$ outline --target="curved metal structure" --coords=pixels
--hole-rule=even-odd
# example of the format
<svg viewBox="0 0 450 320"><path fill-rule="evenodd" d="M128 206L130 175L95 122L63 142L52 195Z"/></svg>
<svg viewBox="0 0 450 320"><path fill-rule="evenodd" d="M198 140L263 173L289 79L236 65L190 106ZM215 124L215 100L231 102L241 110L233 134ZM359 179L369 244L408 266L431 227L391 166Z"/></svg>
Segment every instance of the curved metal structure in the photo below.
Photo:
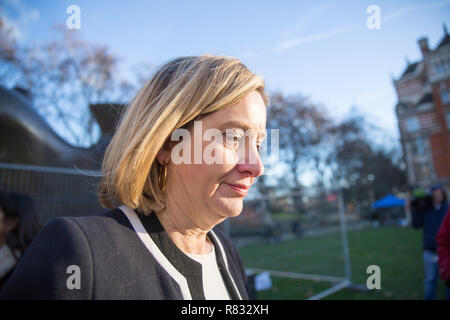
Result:
<svg viewBox="0 0 450 320"><path fill-rule="evenodd" d="M89 148L78 148L71 145L61 138L35 110L30 99L21 91L15 89L11 90L0 86L0 162L62 167L74 167L95 170L100 168L104 151L111 137L116 120L119 114L117 105L93 105L91 109L97 120L101 123L102 135L98 143Z"/></svg>

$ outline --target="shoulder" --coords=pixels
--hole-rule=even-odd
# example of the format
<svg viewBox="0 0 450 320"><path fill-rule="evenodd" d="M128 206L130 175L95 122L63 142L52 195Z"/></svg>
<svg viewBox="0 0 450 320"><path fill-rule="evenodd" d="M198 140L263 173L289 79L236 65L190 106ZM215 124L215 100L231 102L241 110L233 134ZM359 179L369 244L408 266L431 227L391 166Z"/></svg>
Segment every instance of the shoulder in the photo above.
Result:
<svg viewBox="0 0 450 320"><path fill-rule="evenodd" d="M38 245L42 246L50 242L52 245L61 246L82 240L87 241L87 239L97 236L108 230L113 233L118 231L118 230L130 228L128 221L121 212L121 210L117 208L118 209L106 210L94 215L75 217L59 217L52 220L46 224L33 242L35 246Z"/></svg>
<svg viewBox="0 0 450 320"><path fill-rule="evenodd" d="M123 235L130 230L121 213L120 209L112 209L95 215L79 217L61 217L54 219L47 223L31 244L18 264L14 272L8 280L2 293L2 298L33 299L87 299L92 298L94 287L94 273L97 268L105 270L105 264L112 261L105 259L105 255L131 247L129 238ZM82 290L69 290L66 284L68 277L68 271L70 266L77 266L81 271Z"/></svg>
<svg viewBox="0 0 450 320"><path fill-rule="evenodd" d="M132 228L127 218L119 208L114 209L106 210L102 212L92 215L77 217L64 217L65 223L70 223L75 225L81 230L86 233L97 233L101 231L111 230L115 231L124 230ZM62 218L58 218L57 220Z"/></svg>
<svg viewBox="0 0 450 320"><path fill-rule="evenodd" d="M68 291L66 284L68 267L75 265L80 267L83 271L83 282L91 284L92 257L89 245L85 236L78 226L70 218L62 217L52 220L46 225L32 242L26 251L24 255L19 261L14 271L2 291L2 298L9 299L44 299L63 298L85 298L90 296L91 292L91 286L84 286L83 290Z"/></svg>
<svg viewBox="0 0 450 320"><path fill-rule="evenodd" d="M83 247L81 243L85 244L89 251L95 252L94 258L96 262L102 264L102 259L107 257L112 252L120 252L136 250L141 245L133 228L128 219L119 208L110 210L106 210L100 213L93 215L78 217L70 217L58 218L48 224L50 230L46 233L56 230L61 238L63 235L67 242L75 248Z"/></svg>

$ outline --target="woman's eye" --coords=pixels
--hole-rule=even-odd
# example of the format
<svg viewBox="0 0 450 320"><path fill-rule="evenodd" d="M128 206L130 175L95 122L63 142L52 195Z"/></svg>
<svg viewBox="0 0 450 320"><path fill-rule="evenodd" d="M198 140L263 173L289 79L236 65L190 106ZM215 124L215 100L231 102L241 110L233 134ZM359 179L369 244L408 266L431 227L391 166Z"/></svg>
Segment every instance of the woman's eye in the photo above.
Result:
<svg viewBox="0 0 450 320"><path fill-rule="evenodd" d="M239 146L239 144L243 136L243 135L238 134L234 133L230 134L231 133L225 134L227 133L223 133L224 137L224 141L227 146L234 148L238 148Z"/></svg>
<svg viewBox="0 0 450 320"><path fill-rule="evenodd" d="M228 137L226 138L226 142L231 145L237 147L239 146L239 141L240 143L241 137L239 136L231 136L233 137Z"/></svg>

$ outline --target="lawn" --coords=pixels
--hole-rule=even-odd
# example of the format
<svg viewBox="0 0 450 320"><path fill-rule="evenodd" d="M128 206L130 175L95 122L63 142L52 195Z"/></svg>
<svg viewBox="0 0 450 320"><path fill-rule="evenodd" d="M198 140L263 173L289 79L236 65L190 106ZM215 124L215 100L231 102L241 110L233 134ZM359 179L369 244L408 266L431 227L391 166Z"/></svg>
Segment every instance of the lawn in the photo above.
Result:
<svg viewBox="0 0 450 320"><path fill-rule="evenodd" d="M378 265L381 270L381 290L360 291L345 289L330 295L325 299L423 299L423 271L421 241L421 231L409 228L389 227L367 228L360 230L348 232L348 237L352 276L352 282L356 284L365 285L369 276L366 272L368 265ZM246 267L272 270L344 277L345 273L340 232L326 235L307 237L275 244L253 245L240 248L240 253ZM332 286L330 283L276 277L272 277L272 289L258 292L257 299L305 299ZM445 287L439 278L437 297L441 300L445 298Z"/></svg>

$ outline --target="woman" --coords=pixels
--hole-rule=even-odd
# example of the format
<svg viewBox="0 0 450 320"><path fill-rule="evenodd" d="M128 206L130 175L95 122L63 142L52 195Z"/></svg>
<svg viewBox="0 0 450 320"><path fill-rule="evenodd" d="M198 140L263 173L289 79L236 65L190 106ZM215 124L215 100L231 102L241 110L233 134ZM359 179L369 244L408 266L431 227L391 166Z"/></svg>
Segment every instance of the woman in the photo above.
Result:
<svg viewBox="0 0 450 320"><path fill-rule="evenodd" d="M33 200L27 195L14 192L4 192L0 191L0 289L2 288L12 273L17 263L41 228L41 226Z"/></svg>
<svg viewBox="0 0 450 320"><path fill-rule="evenodd" d="M181 57L164 64L141 90L126 110L117 130L106 151L102 167L103 175L99 188L100 203L111 210L101 215L77 218L60 218L53 221L44 229L18 266L2 293L4 298L74 299L247 299L245 270L236 250L228 238L212 228L227 218L239 215L243 205L243 200L255 178L264 173L258 150L264 136L267 100L262 79L251 72L238 59L207 55L196 57Z"/></svg>

